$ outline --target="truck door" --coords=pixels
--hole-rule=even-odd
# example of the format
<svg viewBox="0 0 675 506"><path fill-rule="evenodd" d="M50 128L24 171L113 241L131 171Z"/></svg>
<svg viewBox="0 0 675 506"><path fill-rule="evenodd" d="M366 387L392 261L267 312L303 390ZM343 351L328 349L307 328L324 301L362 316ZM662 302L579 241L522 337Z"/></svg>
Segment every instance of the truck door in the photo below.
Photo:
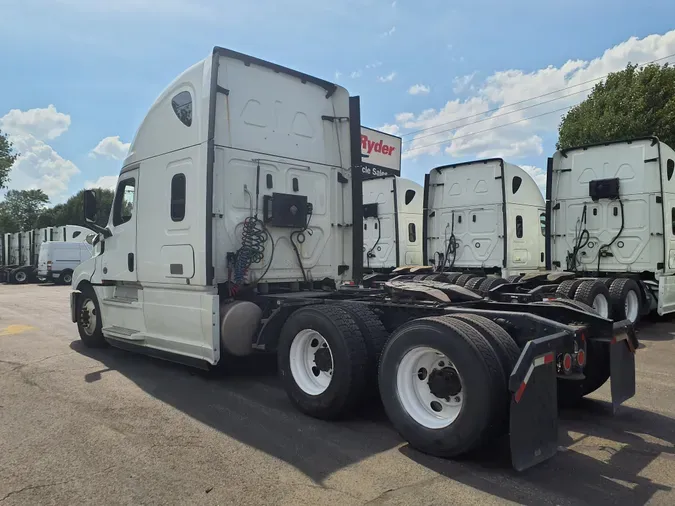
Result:
<svg viewBox="0 0 675 506"><path fill-rule="evenodd" d="M123 281L132 282L137 280L136 238L137 218L137 208L139 169L133 169L122 174L119 179L111 213L110 224L112 236L105 240L105 255L101 255L102 267L102 279L109 281Z"/></svg>

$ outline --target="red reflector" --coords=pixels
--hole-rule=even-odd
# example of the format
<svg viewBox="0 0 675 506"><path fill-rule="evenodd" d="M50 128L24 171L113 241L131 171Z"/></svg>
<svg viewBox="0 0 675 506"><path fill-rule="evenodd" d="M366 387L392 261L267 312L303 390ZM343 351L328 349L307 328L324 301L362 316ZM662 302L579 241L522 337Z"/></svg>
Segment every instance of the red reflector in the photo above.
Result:
<svg viewBox="0 0 675 506"><path fill-rule="evenodd" d="M570 354L565 354L564 357L563 362L563 366L565 371L569 371L571 369L572 365L572 359Z"/></svg>
<svg viewBox="0 0 675 506"><path fill-rule="evenodd" d="M583 366L585 363L585 353L583 350L579 350L577 354L577 363L581 366Z"/></svg>
<svg viewBox="0 0 675 506"><path fill-rule="evenodd" d="M546 364L550 363L554 361L554 354L552 353L548 353L544 358L544 363Z"/></svg>
<svg viewBox="0 0 675 506"><path fill-rule="evenodd" d="M524 382L522 382L519 388L515 394L514 397L515 402L518 403L520 400L523 394L526 387L526 383Z"/></svg>
<svg viewBox="0 0 675 506"><path fill-rule="evenodd" d="M580 338L582 342L585 342L585 334L583 333L581 333Z"/></svg>

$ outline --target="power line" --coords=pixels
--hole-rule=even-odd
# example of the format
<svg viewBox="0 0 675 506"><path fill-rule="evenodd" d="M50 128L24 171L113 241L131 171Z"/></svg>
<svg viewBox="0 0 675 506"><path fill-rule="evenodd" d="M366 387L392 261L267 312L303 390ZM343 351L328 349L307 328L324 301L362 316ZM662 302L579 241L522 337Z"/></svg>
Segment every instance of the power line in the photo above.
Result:
<svg viewBox="0 0 675 506"><path fill-rule="evenodd" d="M511 122L499 125L479 131L465 134L441 141L408 149L406 152L409 152L430 147L441 144L453 142L458 139L475 135L522 122L569 109L579 104L572 105L537 115L524 118Z"/></svg>
<svg viewBox="0 0 675 506"><path fill-rule="evenodd" d="M410 143L416 140L452 131L461 128L500 117L509 115L518 112L533 108L581 93L592 90L592 86L591 88L586 88L572 93L534 104L508 112L501 114L494 115L463 125L415 137L415 138L402 141L405 143ZM445 124L455 123L461 121L461 120L455 120Z"/></svg>
<svg viewBox="0 0 675 506"><path fill-rule="evenodd" d="M605 75L576 84L552 91L540 95L497 107L484 112L461 118L452 121L406 133L401 135L403 138L409 136L453 123L487 114L498 110L527 102L573 88L606 78L610 74L605 74ZM669 55L659 58L637 65L638 68L653 63L674 57L675 53Z"/></svg>

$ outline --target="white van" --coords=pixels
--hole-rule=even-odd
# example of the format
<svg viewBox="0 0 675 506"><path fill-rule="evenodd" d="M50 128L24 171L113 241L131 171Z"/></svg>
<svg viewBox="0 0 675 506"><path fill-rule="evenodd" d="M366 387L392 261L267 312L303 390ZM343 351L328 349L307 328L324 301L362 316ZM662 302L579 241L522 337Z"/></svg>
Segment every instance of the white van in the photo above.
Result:
<svg viewBox="0 0 675 506"><path fill-rule="evenodd" d="M93 252L93 248L89 242L65 242L49 241L41 244L38 261L38 279L41 281L49 281L61 284L71 284L73 271L78 265L91 257Z"/></svg>

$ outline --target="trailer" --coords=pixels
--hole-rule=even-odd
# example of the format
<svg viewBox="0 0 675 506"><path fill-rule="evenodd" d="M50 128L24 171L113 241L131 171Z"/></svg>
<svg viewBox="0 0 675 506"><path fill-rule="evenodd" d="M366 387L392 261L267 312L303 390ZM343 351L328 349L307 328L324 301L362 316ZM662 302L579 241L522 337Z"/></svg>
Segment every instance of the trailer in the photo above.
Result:
<svg viewBox="0 0 675 506"><path fill-rule="evenodd" d="M410 180L391 175L363 180L363 241L364 263L366 271L375 272L389 272L402 265L422 265L422 212L423 190L422 186Z"/></svg>
<svg viewBox="0 0 675 506"><path fill-rule="evenodd" d="M186 70L156 99L139 128L119 174L108 226L96 226L97 199L93 189L84 193L84 218L98 234L94 242L97 254L76 267L70 301L71 317L85 346L113 346L214 371L226 370L239 357L259 352L276 353L280 378L291 403L308 416L325 419L344 418L379 394L393 427L414 447L433 455L455 457L509 433L514 468L524 470L556 453L558 392L566 399L582 397L611 378L613 407L634 395L636 338L630 321L613 322L573 302L547 302L536 294L501 293L487 298L441 280L415 281L410 274L369 289L361 285L364 263L362 159L360 129L360 100L331 82L217 46L209 57Z"/></svg>

